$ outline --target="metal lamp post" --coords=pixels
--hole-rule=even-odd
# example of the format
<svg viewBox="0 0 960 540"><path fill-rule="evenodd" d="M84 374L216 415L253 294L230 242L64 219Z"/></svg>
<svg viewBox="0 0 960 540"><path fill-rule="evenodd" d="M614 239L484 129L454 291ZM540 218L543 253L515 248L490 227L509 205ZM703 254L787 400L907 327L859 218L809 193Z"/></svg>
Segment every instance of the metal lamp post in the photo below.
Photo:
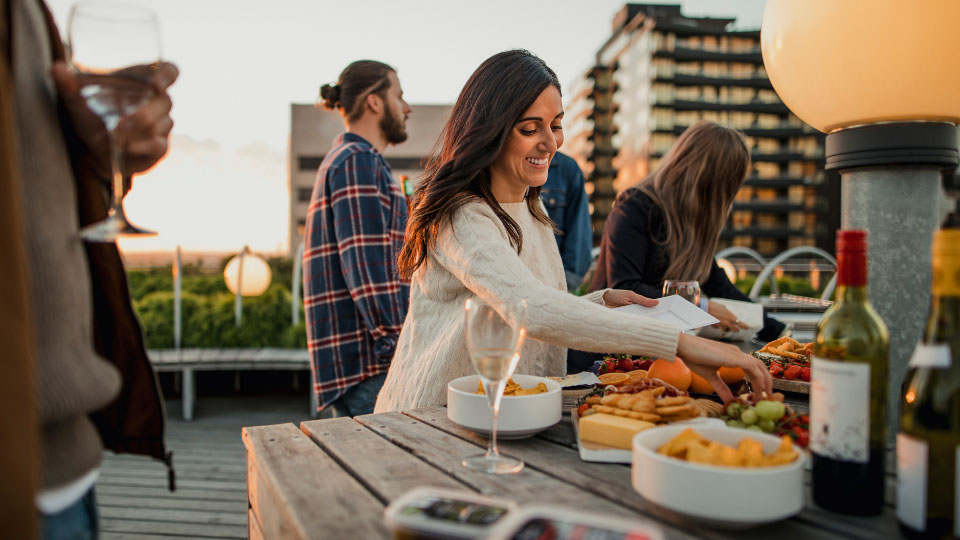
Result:
<svg viewBox="0 0 960 540"><path fill-rule="evenodd" d="M930 249L933 230L938 227L938 197L943 172L957 166L958 158L955 125L960 119L960 72L956 65L960 47L955 28L960 16L960 3L953 0L931 0L916 5L895 0L847 1L825 0L767 0L761 32L761 45L765 68L775 90L787 106L805 122L826 133L826 169L841 172L841 227L867 230L869 244L869 292L872 302L890 329L890 383L888 403L891 423L896 422L899 388L910 355L920 336L930 297Z"/></svg>

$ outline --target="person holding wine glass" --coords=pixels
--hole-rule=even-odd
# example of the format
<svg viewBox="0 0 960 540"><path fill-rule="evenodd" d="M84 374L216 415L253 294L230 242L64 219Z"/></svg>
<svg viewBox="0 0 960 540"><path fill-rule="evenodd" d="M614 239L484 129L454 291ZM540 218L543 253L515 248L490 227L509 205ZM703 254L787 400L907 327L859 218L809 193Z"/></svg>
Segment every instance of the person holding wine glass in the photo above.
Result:
<svg viewBox="0 0 960 540"><path fill-rule="evenodd" d="M699 282L700 307L721 321L716 325L732 333L748 327L720 303L709 302L710 296L751 302L749 297L735 287L714 259L719 237L738 191L746 178L750 165L750 154L744 136L736 130L712 122L700 121L687 128L663 158L654 172L636 186L624 190L617 198L605 224L600 251L590 289L594 291L611 287L628 289L653 299L665 294L664 282ZM761 340L770 341L780 336L786 325L764 314L764 326L757 336Z"/></svg>
<svg viewBox="0 0 960 540"><path fill-rule="evenodd" d="M0 266L0 282L26 275L26 303L0 302L0 321L27 320L28 353L13 356L2 354L9 362L7 374L23 373L12 365L29 361L30 378L19 383L33 389L38 443L34 448L40 467L18 460L4 461L4 479L8 467L40 472L35 489L32 484L17 492L29 501L32 513L15 501L27 529L38 527L44 538L93 538L98 530L93 489L104 447L120 452L146 454L172 465L164 443L165 419L159 388L144 348L142 332L132 308L122 263L115 243L84 243L79 228L105 218L114 170L109 135L103 118L90 109L76 72L70 69L60 36L44 3L32 0L10 0L0 12L0 33L10 39L0 40L0 107L0 147L11 150L11 159L0 160L0 183L16 196L4 199L0 212L19 216L17 248L4 252L5 263ZM115 118L125 159L121 173L124 178L154 166L166 153L171 128L169 87L179 75L173 64L155 62L143 80L150 93L136 110ZM124 39L112 43L115 49L136 48L135 40L160 38L123 32ZM30 415L33 409L25 404L2 402L4 408ZM33 538L40 535L14 532L20 528L7 523L4 530L13 537ZM16 438L30 449L31 432ZM96 38L108 42L118 37L108 32Z"/></svg>
<svg viewBox="0 0 960 540"><path fill-rule="evenodd" d="M563 141L561 89L554 72L540 59L527 51L513 50L494 55L481 64L463 88L437 145L439 152L428 164L426 176L418 187L399 262L401 272L411 280L410 307L401 332L396 353L374 411L378 412L444 404L448 381L475 372L465 348L463 311L466 299L476 296L505 316L509 306L523 299L527 304L526 339L519 354L518 373L538 375L564 375L567 347L672 358L679 352L693 370L710 381L723 398L733 399L716 372L720 366L742 367L757 391L772 391L770 376L761 362L731 346L680 333L675 326L655 320L618 313L604 308L632 304L653 305L657 302L625 290L605 289L580 298L566 293L566 283L552 225L539 198L540 187L546 182L549 162Z"/></svg>

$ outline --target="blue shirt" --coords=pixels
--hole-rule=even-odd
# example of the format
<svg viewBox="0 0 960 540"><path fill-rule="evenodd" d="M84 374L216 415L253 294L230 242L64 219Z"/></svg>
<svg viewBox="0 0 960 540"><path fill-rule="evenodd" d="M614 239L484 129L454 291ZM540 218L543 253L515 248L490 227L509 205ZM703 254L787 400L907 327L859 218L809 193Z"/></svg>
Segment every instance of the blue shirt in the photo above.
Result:
<svg viewBox="0 0 960 540"><path fill-rule="evenodd" d="M553 157L549 166L548 179L541 191L541 197L549 216L561 232L556 238L566 276L568 290L579 286L591 263L592 233L587 197L584 187L585 179L576 161L565 154L558 152Z"/></svg>

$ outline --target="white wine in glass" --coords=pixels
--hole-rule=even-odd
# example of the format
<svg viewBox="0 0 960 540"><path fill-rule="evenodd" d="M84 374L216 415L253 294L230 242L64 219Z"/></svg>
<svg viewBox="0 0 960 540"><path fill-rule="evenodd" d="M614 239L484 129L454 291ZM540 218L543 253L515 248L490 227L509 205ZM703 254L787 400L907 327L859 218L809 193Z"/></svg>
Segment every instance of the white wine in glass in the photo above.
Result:
<svg viewBox="0 0 960 540"><path fill-rule="evenodd" d="M131 225L126 219L122 204L125 192L123 170L123 139L117 128L122 118L134 112L153 97L151 78L160 64L160 37L157 19L152 11L138 6L100 2L81 2L71 8L68 25L68 44L71 66L80 86L80 93L93 113L102 120L110 138L111 200L106 219L86 226L79 233L84 240L95 242L113 242L118 236L134 235L149 236L157 233Z"/></svg>
<svg viewBox="0 0 960 540"><path fill-rule="evenodd" d="M526 302L522 300L516 303L507 303L502 316L491 306L477 297L466 300L465 311L466 320L465 333L467 349L474 367L481 378L491 411L491 433L486 453L465 458L461 463L466 467L492 474L509 474L519 472L525 466L521 460L499 454L496 440L498 414L506 383L516 368L526 333Z"/></svg>
<svg viewBox="0 0 960 540"><path fill-rule="evenodd" d="M698 281L694 280L665 280L663 287L663 296L678 295L698 307L700 303L701 295L700 287Z"/></svg>

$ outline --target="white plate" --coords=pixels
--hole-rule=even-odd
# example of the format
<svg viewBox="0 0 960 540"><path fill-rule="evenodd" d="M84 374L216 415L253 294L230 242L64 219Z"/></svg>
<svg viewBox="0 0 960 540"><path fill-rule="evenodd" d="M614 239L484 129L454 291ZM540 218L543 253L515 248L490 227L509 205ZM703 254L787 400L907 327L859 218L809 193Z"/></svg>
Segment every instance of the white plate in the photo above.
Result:
<svg viewBox="0 0 960 540"><path fill-rule="evenodd" d="M630 450L621 449L589 441L581 441L578 427L579 419L575 407L570 412L580 457L583 461L609 463L615 463L632 464L632 454ZM713 418L700 417L689 420L673 423L661 427L674 426L692 426L727 427L723 421Z"/></svg>

